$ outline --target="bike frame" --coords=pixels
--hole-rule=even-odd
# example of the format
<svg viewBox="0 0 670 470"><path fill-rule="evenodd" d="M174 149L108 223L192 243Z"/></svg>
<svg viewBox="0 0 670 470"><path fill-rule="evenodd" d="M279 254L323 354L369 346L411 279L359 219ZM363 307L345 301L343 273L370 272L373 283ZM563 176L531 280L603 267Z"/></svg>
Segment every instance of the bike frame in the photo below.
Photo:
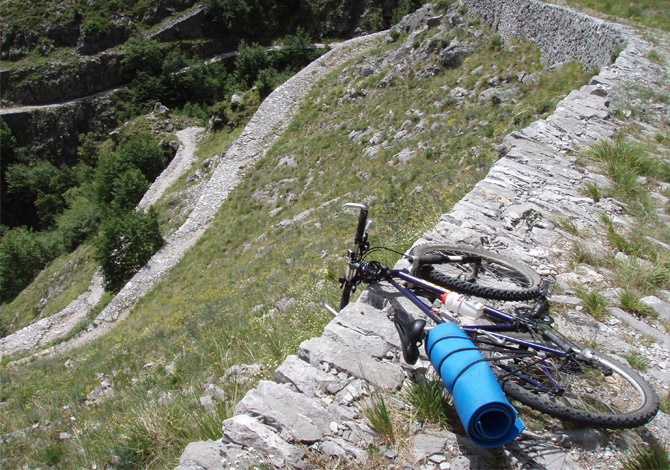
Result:
<svg viewBox="0 0 670 470"><path fill-rule="evenodd" d="M518 323L515 317L489 306L484 306L483 313L502 322L501 324L487 325L460 325L461 329L468 334L475 334L482 333L502 344L511 343L540 352L536 364L540 364L553 385L553 390L539 383L516 370L504 369L509 373L527 382L550 392L561 392L559 385L554 378L546 364L544 353L565 357L573 352L569 345L564 349L552 348L544 345L503 334L505 332L516 332ZM397 279L404 281L440 296L452 292L413 275L405 270L389 269L384 266L384 272L379 279L388 281L401 293L437 324L446 322L409 289L400 284ZM360 210L354 243L354 250L348 253L349 263L346 276L340 278L343 288L348 289L352 283L354 289L362 280L355 278L360 268L359 264L369 251L367 229L370 223L367 219L368 211L368 206L360 203L346 203L342 207L348 207ZM537 331L548 337L560 347L562 340L550 330L540 325L535 325ZM337 316L336 311L328 306L324 301L326 308Z"/></svg>
<svg viewBox="0 0 670 470"><path fill-rule="evenodd" d="M526 341L513 337L501 334L499 332L509 332L516 331L516 327L514 321L514 316L508 314L489 306L484 306L484 314L504 322L503 324L489 325L461 325L461 329L467 333L473 333L477 331L483 331L499 340L511 342L524 346L558 355L566 355L565 351ZM410 290L400 284L395 278L398 278L420 287L424 289L440 295L451 292L447 290L414 276L403 270L390 270L390 275L387 279L392 285L435 322L439 324L445 322L436 313ZM538 330L542 332L547 331L539 325Z"/></svg>

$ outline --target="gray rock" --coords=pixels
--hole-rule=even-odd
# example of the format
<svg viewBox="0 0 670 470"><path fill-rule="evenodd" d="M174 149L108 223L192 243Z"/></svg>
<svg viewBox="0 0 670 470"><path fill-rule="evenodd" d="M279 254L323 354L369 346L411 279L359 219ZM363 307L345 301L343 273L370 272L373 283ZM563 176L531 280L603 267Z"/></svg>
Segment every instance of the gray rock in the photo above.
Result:
<svg viewBox="0 0 670 470"><path fill-rule="evenodd" d="M479 101L491 101L495 104L502 102L504 98L503 95L503 90L499 87L493 87L482 91L478 96Z"/></svg>
<svg viewBox="0 0 670 470"><path fill-rule="evenodd" d="M449 470L473 470L479 467L473 462L477 459L473 456L468 456L462 455L457 457L450 462Z"/></svg>
<svg viewBox="0 0 670 470"><path fill-rule="evenodd" d="M443 18L443 16L436 16L434 17L429 18L426 20L426 24L429 28L433 28L439 26Z"/></svg>
<svg viewBox="0 0 670 470"><path fill-rule="evenodd" d="M196 469L211 470L223 470L228 467L223 463L231 453L231 448L220 441L207 441L195 442L188 444L181 456L179 462L180 466L176 470ZM233 453L236 461L239 451L241 454L241 449L237 448Z"/></svg>
<svg viewBox="0 0 670 470"><path fill-rule="evenodd" d="M336 394L345 386L337 376L323 371L298 358L296 355L291 355L286 358L283 364L276 369L274 373L274 380L278 383L283 383L292 384L299 392L304 394L309 397L320 397L329 394Z"/></svg>
<svg viewBox="0 0 670 470"><path fill-rule="evenodd" d="M219 402L223 402L226 400L226 396L224 390L217 386L218 385L210 384L205 388L205 395L211 397Z"/></svg>
<svg viewBox="0 0 670 470"><path fill-rule="evenodd" d="M159 102L156 102L153 109L154 113L156 113L165 116L169 115L169 108L168 108Z"/></svg>
<svg viewBox="0 0 670 470"><path fill-rule="evenodd" d="M608 308L608 313L626 322L631 326L644 334L654 338L665 348L670 348L670 336L664 333L642 321L625 311L619 308L614 307L612 308Z"/></svg>
<svg viewBox="0 0 670 470"><path fill-rule="evenodd" d="M413 436L413 454L416 461L421 462L426 460L435 454L439 454L444 450L447 440L445 437L436 436L432 434L419 433Z"/></svg>
<svg viewBox="0 0 670 470"><path fill-rule="evenodd" d="M297 304L297 300L294 298L290 298L288 299L282 299L278 301L277 301L275 305L278 310L282 313L289 309Z"/></svg>
<svg viewBox="0 0 670 470"><path fill-rule="evenodd" d="M273 465L278 468L283 468L290 465L299 468L304 468L304 464L302 460L305 454L303 450L299 447L292 445L281 439L273 429L264 425L250 416L244 415L237 415L223 422L223 441L240 445L248 449L254 449L264 455L267 460Z"/></svg>
<svg viewBox="0 0 670 470"><path fill-rule="evenodd" d="M384 340L377 336L371 336L363 334L353 329L345 327L336 322L332 322L324 328L323 336L333 341L350 347L358 350L376 358L383 358L390 352L390 345Z"/></svg>
<svg viewBox="0 0 670 470"><path fill-rule="evenodd" d="M586 450L593 451L603 447L607 444L608 439L605 433L596 429L577 429L562 431L558 436L559 442L563 447L570 448L575 445L580 447Z"/></svg>
<svg viewBox="0 0 670 470"><path fill-rule="evenodd" d="M647 296L640 299L642 303L652 308L658 315L660 319L670 319L670 303L666 302L655 296Z"/></svg>
<svg viewBox="0 0 670 470"><path fill-rule="evenodd" d="M438 60L439 64L447 68L453 68L459 66L466 57L472 53L473 48L469 43L458 41L457 39L453 39L451 43L446 48L440 52Z"/></svg>
<svg viewBox="0 0 670 470"><path fill-rule="evenodd" d="M316 400L291 390L287 386L267 381L261 381L256 389L250 390L235 408L235 415L245 414L252 416L257 416L264 422L280 431L284 430L297 440L301 442L311 443L321 440L324 435L332 434L329 424L336 419Z"/></svg>
<svg viewBox="0 0 670 470"><path fill-rule="evenodd" d="M216 406L211 396L207 395L206 395L199 398L199 402L202 407L209 413L210 413L216 410Z"/></svg>
<svg viewBox="0 0 670 470"><path fill-rule="evenodd" d="M313 365L325 363L352 376L365 380L375 387L384 390L395 390L401 386L404 375L401 367L395 364L380 362L375 360L366 354L354 349L334 342L326 338L313 338L303 342L300 346L299 357L309 361Z"/></svg>

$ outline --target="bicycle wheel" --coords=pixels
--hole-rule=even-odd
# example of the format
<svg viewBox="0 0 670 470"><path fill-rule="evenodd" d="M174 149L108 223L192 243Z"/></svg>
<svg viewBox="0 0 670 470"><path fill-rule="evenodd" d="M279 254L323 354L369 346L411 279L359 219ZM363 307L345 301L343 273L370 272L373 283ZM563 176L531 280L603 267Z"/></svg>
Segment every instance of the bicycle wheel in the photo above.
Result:
<svg viewBox="0 0 670 470"><path fill-rule="evenodd" d="M534 270L520 263L513 261L494 253L472 248L438 244L426 244L413 247L409 253L414 256L435 255L444 255L454 257L476 258L478 262L464 261L430 263L422 264L420 260L416 275L443 287L460 293L478 296L484 298L499 300L527 300L535 298L540 295L539 285L541 278Z"/></svg>
<svg viewBox="0 0 670 470"><path fill-rule="evenodd" d="M572 343L577 354L564 356L548 352L541 354L527 345L521 345L508 340L504 342L498 341L491 335L481 332L474 335L473 341L488 360L504 392L509 396L534 409L560 419L587 426L616 429L637 427L646 424L655 416L659 408L659 399L652 387L636 372L612 358ZM535 334L511 334L518 339L559 349L554 343ZM582 354L587 357L580 360Z"/></svg>

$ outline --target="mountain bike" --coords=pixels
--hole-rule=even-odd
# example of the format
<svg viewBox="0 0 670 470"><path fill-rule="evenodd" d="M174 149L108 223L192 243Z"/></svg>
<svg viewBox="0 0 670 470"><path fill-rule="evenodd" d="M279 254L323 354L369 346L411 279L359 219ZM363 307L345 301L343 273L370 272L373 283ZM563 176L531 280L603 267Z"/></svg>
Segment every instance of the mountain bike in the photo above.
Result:
<svg viewBox="0 0 670 470"><path fill-rule="evenodd" d="M383 247L371 247L368 238L368 205L349 202L342 207L358 209L359 213L353 248L347 252L348 266L346 274L340 278L342 290L340 311L349 303L351 295L360 284L389 283L437 325L454 313L466 318L477 319L474 324L460 326L488 363L505 395L548 415L585 426L607 428L630 428L643 425L653 419L659 408L659 399L651 385L627 365L573 341L552 327L553 319L549 313L548 290L550 282L525 265L481 249L432 243L414 246L406 255ZM420 347L426 338L429 327L425 318L413 319L405 309L395 306L392 318L400 338L403 358L409 364L415 364L420 356ZM371 256L384 250L394 252L406 259L411 267L404 269L391 269ZM528 301L516 306L510 314L476 300Z"/></svg>

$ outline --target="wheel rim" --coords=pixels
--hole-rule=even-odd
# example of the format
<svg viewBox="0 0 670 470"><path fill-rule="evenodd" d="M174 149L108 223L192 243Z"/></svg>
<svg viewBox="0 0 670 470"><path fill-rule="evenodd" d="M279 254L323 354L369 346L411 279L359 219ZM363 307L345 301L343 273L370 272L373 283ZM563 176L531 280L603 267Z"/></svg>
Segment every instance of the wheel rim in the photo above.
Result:
<svg viewBox="0 0 670 470"><path fill-rule="evenodd" d="M656 411L650 392L641 385L642 379L634 372L615 361L599 355L594 355L597 361L611 370L611 374L607 375L597 368L587 366L566 358L555 356L540 360L534 351L520 351L509 348L479 343L478 346L486 357L492 359L491 364L506 393L530 407L559 418L583 424L591 424L614 428L623 427L632 427L646 423L654 416ZM536 381L539 385L531 385L527 379ZM515 375L523 375L525 379L519 380Z"/></svg>

